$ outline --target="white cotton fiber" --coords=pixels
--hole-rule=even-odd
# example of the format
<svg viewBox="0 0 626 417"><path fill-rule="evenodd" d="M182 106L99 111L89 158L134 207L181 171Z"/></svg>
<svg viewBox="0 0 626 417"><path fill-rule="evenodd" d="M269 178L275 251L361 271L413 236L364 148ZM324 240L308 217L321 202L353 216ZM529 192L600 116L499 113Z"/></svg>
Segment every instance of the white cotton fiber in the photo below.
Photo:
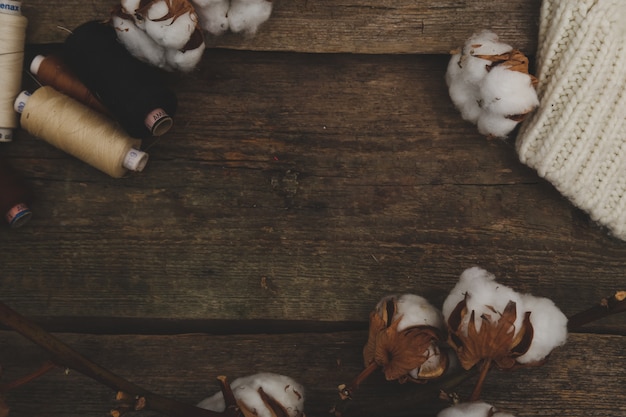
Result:
<svg viewBox="0 0 626 417"><path fill-rule="evenodd" d="M221 35L229 29L228 12L230 5L230 0L192 0L192 2L195 6L196 12L198 15L201 27L212 35Z"/></svg>
<svg viewBox="0 0 626 417"><path fill-rule="evenodd" d="M482 98L482 106L484 110L504 116L518 115L523 114L536 107L539 103L536 91L532 86L531 78L526 74L517 71L513 71L501 66L496 66L484 77L480 86L480 94Z"/></svg>
<svg viewBox="0 0 626 417"><path fill-rule="evenodd" d="M166 58L168 67L173 71L189 72L194 69L201 58L206 46L203 42L201 45L194 49L182 51L183 50L176 50L170 49L166 50Z"/></svg>
<svg viewBox="0 0 626 417"><path fill-rule="evenodd" d="M270 409L268 409L259 393L259 388L283 406L288 413L289 417L296 417L303 416L304 404L304 387L292 379L286 376L270 373L259 373L234 380L230 385L235 397L238 402L242 403L259 417L271 417L274 415ZM223 412L226 406L222 392L218 393L201 401L197 406L205 409L219 412Z"/></svg>
<svg viewBox="0 0 626 417"><path fill-rule="evenodd" d="M228 13L228 18L230 30L236 33L241 32L251 35L256 33L260 25L269 19L272 11L272 2L265 0L231 0L231 4Z"/></svg>
<svg viewBox="0 0 626 417"><path fill-rule="evenodd" d="M528 351L517 359L518 363L528 364L538 362L542 360L555 348L564 344L567 339L567 318L554 303L552 300L546 298L533 296L528 294L522 296L527 311L531 311L530 320L534 330L534 336L530 347Z"/></svg>
<svg viewBox="0 0 626 417"><path fill-rule="evenodd" d="M112 23L116 30L117 36L120 41L132 55L141 60L159 68L170 71L190 71L197 65L201 58L205 48L204 42L201 30L198 24L198 17L192 5L186 0L173 1L155 0L144 2L137 0L122 0L120 4L112 13ZM190 47L194 49L185 49Z"/></svg>
<svg viewBox="0 0 626 417"><path fill-rule="evenodd" d="M508 413L499 412L491 405L480 401L475 402L464 402L445 409L440 412L436 417L516 417Z"/></svg>
<svg viewBox="0 0 626 417"><path fill-rule="evenodd" d="M498 41L497 35L489 31L482 31L467 40L461 52L452 55L446 71L445 77L451 99L456 108L460 111L462 118L476 124L480 133L492 137L506 137L517 125L520 119L514 120L504 118L507 116L527 114L538 106L539 102L530 75L510 69L504 64L497 65L490 60L477 56L494 56L513 52L513 48L509 45ZM507 60L500 57L496 61L501 62Z"/></svg>
<svg viewBox="0 0 626 417"><path fill-rule="evenodd" d="M412 294L404 294L397 299L397 309L392 321L401 317L397 330L400 332L409 327L424 325L432 326L438 328L442 328L444 323L442 315L440 311L429 303L426 299L420 296Z"/></svg>
<svg viewBox="0 0 626 417"><path fill-rule="evenodd" d="M444 318L448 320L452 312L467 294L467 313L461 324L463 331L467 336L467 325L471 311L475 311L475 321L478 330L480 326L480 315L484 313L496 319L499 315L492 313L490 305L496 310L502 312L507 303L511 300L515 302L517 315L515 325L516 334L523 322L526 313L530 312L530 322L533 328L533 339L527 352L515 360L522 364L531 364L541 361L555 348L564 344L567 338L567 318L550 299L534 296L530 294L520 294L508 287L496 282L494 275L478 267L473 267L464 271L459 280L444 302L443 309Z"/></svg>
<svg viewBox="0 0 626 417"><path fill-rule="evenodd" d="M138 59L160 68L167 67L164 48L159 45L142 30L135 25L133 21L114 14L112 17L112 23L117 32L117 37L124 45L129 52Z"/></svg>
<svg viewBox="0 0 626 417"><path fill-rule="evenodd" d="M509 52L513 50L512 46L502 42L500 42L498 36L494 32L487 30L483 30L471 36L466 42L464 46L464 54L475 55L500 55Z"/></svg>
<svg viewBox="0 0 626 417"><path fill-rule="evenodd" d="M505 137L517 126L518 122L501 115L486 111L482 111L479 115L476 123L479 133L488 136L501 137Z"/></svg>
<svg viewBox="0 0 626 417"><path fill-rule="evenodd" d="M190 38L191 34L195 31L197 20L195 13L187 12L180 15L175 18L171 17L164 20L159 20L169 13L169 9L165 1L154 2L148 10L145 21L145 31L156 42L166 48L171 49L179 49L183 48Z"/></svg>
<svg viewBox="0 0 626 417"><path fill-rule="evenodd" d="M445 300L443 306L443 315L447 321L459 302L465 298L468 311L461 325L466 335L471 312L475 312L475 320L476 330L480 329L482 322L481 316L484 314L490 316L493 322L497 322L500 315L510 301L516 302L517 315L515 325L515 333L519 331L524 318L522 297L512 289L495 281L495 276L482 268L472 267L464 271L461 275L459 281Z"/></svg>

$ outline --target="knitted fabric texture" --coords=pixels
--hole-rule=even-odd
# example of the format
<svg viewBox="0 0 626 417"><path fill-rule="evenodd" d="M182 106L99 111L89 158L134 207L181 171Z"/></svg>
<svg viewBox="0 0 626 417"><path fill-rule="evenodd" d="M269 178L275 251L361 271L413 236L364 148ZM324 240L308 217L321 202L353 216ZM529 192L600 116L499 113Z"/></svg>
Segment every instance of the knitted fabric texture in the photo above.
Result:
<svg viewBox="0 0 626 417"><path fill-rule="evenodd" d="M550 182L575 205L588 213L593 220L605 226L618 238L626 241L626 0L543 0L541 8L537 60L538 94L541 106L522 125L516 141L516 147L520 160Z"/></svg>

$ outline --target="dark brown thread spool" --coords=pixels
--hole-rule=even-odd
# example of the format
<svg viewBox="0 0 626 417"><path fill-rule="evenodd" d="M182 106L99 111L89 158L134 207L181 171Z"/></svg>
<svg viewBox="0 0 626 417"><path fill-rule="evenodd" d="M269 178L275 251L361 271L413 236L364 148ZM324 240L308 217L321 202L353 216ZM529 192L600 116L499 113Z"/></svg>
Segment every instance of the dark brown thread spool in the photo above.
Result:
<svg viewBox="0 0 626 417"><path fill-rule="evenodd" d="M30 192L17 172L4 160L0 159L0 213L11 228L19 228L31 218L32 214L27 204L30 200Z"/></svg>
<svg viewBox="0 0 626 417"><path fill-rule="evenodd" d="M44 85L48 85L99 112L107 115L111 115L108 110L76 76L73 72L63 61L59 56L53 55L44 56L38 54L32 61L30 65L30 72Z"/></svg>

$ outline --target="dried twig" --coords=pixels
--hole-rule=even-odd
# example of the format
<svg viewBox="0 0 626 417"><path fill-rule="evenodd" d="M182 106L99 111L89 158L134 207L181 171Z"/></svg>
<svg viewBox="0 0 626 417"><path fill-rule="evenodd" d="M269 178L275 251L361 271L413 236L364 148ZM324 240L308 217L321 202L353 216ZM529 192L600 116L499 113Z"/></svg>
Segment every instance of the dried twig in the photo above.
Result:
<svg viewBox="0 0 626 417"><path fill-rule="evenodd" d="M619 313L626 312L626 291L617 291L611 296L603 298L599 303L585 310L570 317L568 321L568 331L574 331L578 330L583 326L597 320Z"/></svg>
<svg viewBox="0 0 626 417"><path fill-rule="evenodd" d="M82 374L95 380L116 391L122 391L138 397L145 397L145 408L173 417L224 417L226 414L200 408L152 393L96 364L67 345L34 323L13 310L0 301L0 322L10 327L47 351L52 357L53 362L60 366L73 369Z"/></svg>

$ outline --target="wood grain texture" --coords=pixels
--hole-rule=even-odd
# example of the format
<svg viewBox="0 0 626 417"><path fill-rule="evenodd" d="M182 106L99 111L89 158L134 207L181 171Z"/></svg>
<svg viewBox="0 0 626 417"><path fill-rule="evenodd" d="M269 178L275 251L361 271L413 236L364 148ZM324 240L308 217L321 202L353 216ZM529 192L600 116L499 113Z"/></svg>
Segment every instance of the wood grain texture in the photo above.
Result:
<svg viewBox="0 0 626 417"><path fill-rule="evenodd" d="M22 172L37 194L33 220L24 228L0 234L2 269L0 292L4 301L24 314L42 319L76 317L193 320L282 320L365 323L372 305L389 292L413 292L426 295L439 305L465 268L477 264L495 273L506 285L554 299L567 315L577 312L626 285L623 269L626 243L611 238L528 168L519 163L510 143L483 139L470 124L463 122L449 101L443 78L447 57L300 55L212 50L197 72L170 80L182 103L173 130L149 149L151 157L145 172L117 181L24 133L1 149ZM624 329L624 323L613 319L606 323Z"/></svg>
<svg viewBox="0 0 626 417"><path fill-rule="evenodd" d="M491 1L437 0L422 1L406 0L275 0L272 15L255 36L247 36L229 33L221 36L206 35L206 42L209 47L229 48L247 50L335 53L339 52L375 54L396 53L411 53L444 54L460 46L474 31L488 28L500 35L502 40L529 54L533 54L536 48L540 0ZM115 1L55 1L35 0L25 2L23 9L29 20L27 36L30 43L62 42L68 33L60 28L71 29L89 20L107 18Z"/></svg>
<svg viewBox="0 0 626 417"><path fill-rule="evenodd" d="M192 404L219 390L215 377L223 373L231 379L259 372L274 372L292 376L306 387L305 411L309 417L329 416L328 411L337 401L336 385L347 382L362 369L361 349L367 337L366 332L339 332L341 333L231 336L191 335L165 336L105 336L58 334L59 338L101 365L151 391ZM619 416L626 412L623 390L626 378L620 366L626 359L623 348L625 341L623 336L571 334L565 346L556 350L545 366L509 372L493 370L488 377L483 396L484 400L519 417L534 416ZM65 375L62 370L56 370L38 380L7 394L7 400L12 408L11 417L22 417L45 414L49 416L103 416L113 407L114 392L75 372ZM375 373L357 392L349 409L352 415L366 417L433 416L446 404L436 399L416 403L410 398L421 394L425 386L384 381L381 373ZM4 372L2 380L6 382L34 370L46 357L40 350L20 336L10 332L0 332L0 358ZM469 394L475 380L469 380L455 390L462 398Z"/></svg>

